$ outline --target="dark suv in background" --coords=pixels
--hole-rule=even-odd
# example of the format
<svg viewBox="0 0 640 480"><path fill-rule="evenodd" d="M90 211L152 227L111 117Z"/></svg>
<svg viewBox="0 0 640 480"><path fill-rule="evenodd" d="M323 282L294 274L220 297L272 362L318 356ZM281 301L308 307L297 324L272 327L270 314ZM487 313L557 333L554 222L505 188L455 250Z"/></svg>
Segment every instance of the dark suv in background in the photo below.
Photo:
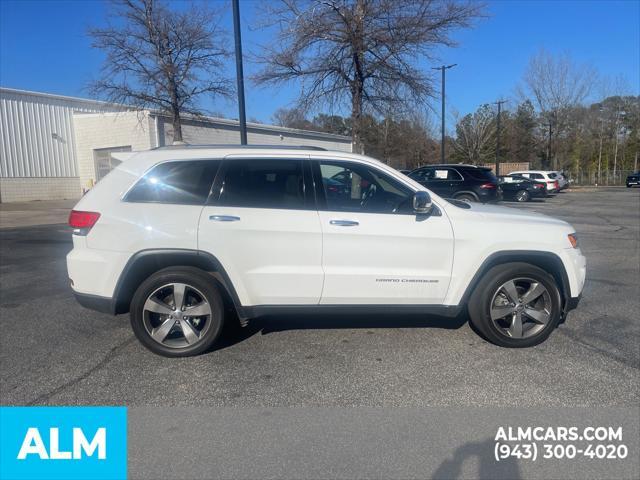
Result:
<svg viewBox="0 0 640 480"><path fill-rule="evenodd" d="M471 165L455 164L444 164L440 165L430 165L413 170L407 175L411 178L442 197L474 202L495 202L501 199L502 193L498 180L490 168Z"/></svg>

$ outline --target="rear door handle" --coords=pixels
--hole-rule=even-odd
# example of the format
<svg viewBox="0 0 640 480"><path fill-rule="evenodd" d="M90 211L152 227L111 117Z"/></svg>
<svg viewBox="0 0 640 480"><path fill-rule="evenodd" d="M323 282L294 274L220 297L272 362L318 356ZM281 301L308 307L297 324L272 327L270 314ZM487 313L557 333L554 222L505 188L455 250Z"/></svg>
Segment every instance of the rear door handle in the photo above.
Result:
<svg viewBox="0 0 640 480"><path fill-rule="evenodd" d="M346 220L330 220L330 224L332 225L341 226L358 226L359 222L358 221Z"/></svg>
<svg viewBox="0 0 640 480"><path fill-rule="evenodd" d="M227 222L240 221L240 217L227 215L211 215L210 217L209 215L209 220L223 222Z"/></svg>

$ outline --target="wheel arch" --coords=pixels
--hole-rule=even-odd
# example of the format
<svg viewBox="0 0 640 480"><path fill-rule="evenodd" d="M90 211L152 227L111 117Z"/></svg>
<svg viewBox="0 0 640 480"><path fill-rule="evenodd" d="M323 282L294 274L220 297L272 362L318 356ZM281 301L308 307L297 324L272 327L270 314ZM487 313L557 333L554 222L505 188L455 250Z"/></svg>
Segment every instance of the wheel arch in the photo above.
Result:
<svg viewBox="0 0 640 480"><path fill-rule="evenodd" d="M135 291L144 280L154 273L164 268L171 267L193 267L198 268L210 274L219 287L225 302L240 312L242 307L237 293L228 275L220 261L212 254L198 250L180 249L151 249L138 252L131 257L125 266L117 282L112 299L111 309L113 314L127 313Z"/></svg>
<svg viewBox="0 0 640 480"><path fill-rule="evenodd" d="M563 305L563 312L566 308L570 295L570 286L568 276L564 264L559 256L551 252L522 250L505 251L495 252L485 259L470 281L461 299L460 304L467 304L472 293L478 285L484 275L492 268L498 265L515 262L522 262L531 264L540 268L551 274L554 278L559 288Z"/></svg>

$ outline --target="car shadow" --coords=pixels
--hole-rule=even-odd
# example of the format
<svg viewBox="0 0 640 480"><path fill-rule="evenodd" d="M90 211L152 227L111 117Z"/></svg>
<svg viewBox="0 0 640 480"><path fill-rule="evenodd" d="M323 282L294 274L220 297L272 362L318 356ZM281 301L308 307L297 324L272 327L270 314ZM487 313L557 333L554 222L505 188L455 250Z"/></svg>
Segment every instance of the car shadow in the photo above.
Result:
<svg viewBox="0 0 640 480"><path fill-rule="evenodd" d="M502 199L502 203L516 204L537 203L543 203L551 197L543 197L541 198L532 198L527 202L518 202L518 201L514 199L504 198Z"/></svg>
<svg viewBox="0 0 640 480"><path fill-rule="evenodd" d="M470 442L466 443L455 450L452 457L443 461L431 477L434 479L445 479L450 480L454 479L465 478L466 476L463 472L464 463L468 461L478 461L478 469L476 478L481 478L517 480L523 478L517 459L510 456L497 462L494 454L495 440L488 438L484 441Z"/></svg>
<svg viewBox="0 0 640 480"><path fill-rule="evenodd" d="M219 339L212 347L209 352L225 349L242 342L259 333L263 335L292 330L314 330L363 329L363 330L400 328L413 329L419 328L438 329L459 329L468 322L468 314L465 310L455 317L448 317L426 314L394 314L384 313L368 315L356 314L324 314L312 313L303 315L297 314L267 315L249 320L247 326L242 327L235 314L229 313Z"/></svg>

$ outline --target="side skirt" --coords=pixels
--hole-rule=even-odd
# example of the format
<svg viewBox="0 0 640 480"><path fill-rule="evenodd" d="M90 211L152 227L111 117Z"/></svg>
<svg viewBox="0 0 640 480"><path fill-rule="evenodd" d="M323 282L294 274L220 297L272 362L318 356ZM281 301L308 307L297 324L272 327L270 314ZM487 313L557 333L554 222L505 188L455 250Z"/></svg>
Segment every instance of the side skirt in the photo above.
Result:
<svg viewBox="0 0 640 480"><path fill-rule="evenodd" d="M269 305L247 306L239 307L238 313L241 318L246 319L275 315L316 315L320 314L333 315L364 315L387 314L418 314L433 315L454 318L462 311L462 306L430 305L380 305L370 304L368 305Z"/></svg>

